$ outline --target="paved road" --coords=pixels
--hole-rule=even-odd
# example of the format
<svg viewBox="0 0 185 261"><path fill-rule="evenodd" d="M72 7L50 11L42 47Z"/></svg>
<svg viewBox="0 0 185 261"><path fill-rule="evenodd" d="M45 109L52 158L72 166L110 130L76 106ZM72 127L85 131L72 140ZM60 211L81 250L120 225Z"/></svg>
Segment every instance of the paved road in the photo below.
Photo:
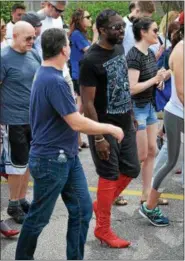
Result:
<svg viewBox="0 0 185 261"><path fill-rule="evenodd" d="M139 196L141 188L141 182L140 177L129 185L125 196L129 203L127 206L121 207L113 206L112 215L112 226L119 236L124 237L132 242L132 246L127 249L112 249L105 246L101 246L98 240L94 237L93 232L95 225L95 219L94 214L91 222L86 246L85 259L90 260L163 260L184 260L184 248L183 203L182 197L183 191L180 181L180 175L174 175L169 187L165 192L169 198L170 205L161 208L170 217L170 226L165 228L157 228L152 226L138 214L139 202ZM62 259L66 259L65 252L66 243L65 239L67 219L67 212L60 198L58 200L49 225L43 231L39 239L37 249L35 255L35 259L46 259L51 260ZM92 199L96 198L97 177L88 148L79 153L86 173ZM7 239L1 236L1 260L14 260L14 257L17 238ZM6 213L6 207L8 203L8 193L7 184L1 184L1 216L4 220L8 218L7 222L14 228L20 228L20 225L15 224L12 220ZM32 186L29 187L28 197L31 201L32 195Z"/></svg>

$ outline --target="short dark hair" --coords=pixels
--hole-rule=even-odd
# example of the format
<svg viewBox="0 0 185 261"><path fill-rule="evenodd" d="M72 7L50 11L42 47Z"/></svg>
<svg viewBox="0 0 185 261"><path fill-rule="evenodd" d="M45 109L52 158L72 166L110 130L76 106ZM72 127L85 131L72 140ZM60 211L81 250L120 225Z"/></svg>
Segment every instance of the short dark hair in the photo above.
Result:
<svg viewBox="0 0 185 261"><path fill-rule="evenodd" d="M154 1L138 1L137 4L139 8L141 13L145 13L144 12L152 14L154 11L155 13L155 6Z"/></svg>
<svg viewBox="0 0 185 261"><path fill-rule="evenodd" d="M129 11L131 14L132 10L132 9L136 8L136 5L135 1L131 1L133 2L130 2L129 7Z"/></svg>
<svg viewBox="0 0 185 261"><path fill-rule="evenodd" d="M116 11L111 9L106 9L104 10L97 16L96 21L96 27L99 33L101 34L99 30L102 27L107 27L109 23L109 19L112 15L113 16L120 14Z"/></svg>
<svg viewBox="0 0 185 261"><path fill-rule="evenodd" d="M17 3L13 5L12 8L12 12L14 12L18 9L20 9L25 10L26 8L23 4L19 3Z"/></svg>
<svg viewBox="0 0 185 261"><path fill-rule="evenodd" d="M150 29L151 24L155 22L152 18L146 17L142 17L144 18L138 18L133 21L133 31L134 37L136 41L140 41L142 37L141 36L141 30L145 30L148 31L149 27Z"/></svg>
<svg viewBox="0 0 185 261"><path fill-rule="evenodd" d="M57 56L60 53L61 49L67 45L67 35L65 31L65 30L57 28L53 28L45 30L41 37L41 43L43 54L43 59L46 60L53 57Z"/></svg>

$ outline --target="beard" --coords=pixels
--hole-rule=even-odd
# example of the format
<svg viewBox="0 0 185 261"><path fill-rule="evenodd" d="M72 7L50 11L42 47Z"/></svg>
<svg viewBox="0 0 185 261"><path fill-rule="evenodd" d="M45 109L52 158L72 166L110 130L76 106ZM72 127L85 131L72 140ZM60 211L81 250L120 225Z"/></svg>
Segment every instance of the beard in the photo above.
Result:
<svg viewBox="0 0 185 261"><path fill-rule="evenodd" d="M124 39L117 38L113 37L115 38L111 37L108 37L107 40L108 43L112 45L121 44L123 40Z"/></svg>

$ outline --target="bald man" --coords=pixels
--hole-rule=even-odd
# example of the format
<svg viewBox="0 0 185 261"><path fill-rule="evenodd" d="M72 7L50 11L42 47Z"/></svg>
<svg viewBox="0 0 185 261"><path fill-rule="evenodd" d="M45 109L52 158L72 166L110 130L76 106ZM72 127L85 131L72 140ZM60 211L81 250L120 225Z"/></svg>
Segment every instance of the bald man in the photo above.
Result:
<svg viewBox="0 0 185 261"><path fill-rule="evenodd" d="M26 195L29 177L29 172L27 169L29 149L30 147L31 135L29 123L29 104L31 88L34 76L37 70L40 66L41 61L36 51L31 48L35 38L35 29L29 23L22 21L15 23L13 31L13 38L12 45L4 48L1 52L0 77L0 95L1 99L0 124L5 125L5 133L3 137L3 146L5 154L5 168L8 175L8 181L10 198L7 212L17 223L22 224L25 216L29 209L29 204L25 197Z"/></svg>

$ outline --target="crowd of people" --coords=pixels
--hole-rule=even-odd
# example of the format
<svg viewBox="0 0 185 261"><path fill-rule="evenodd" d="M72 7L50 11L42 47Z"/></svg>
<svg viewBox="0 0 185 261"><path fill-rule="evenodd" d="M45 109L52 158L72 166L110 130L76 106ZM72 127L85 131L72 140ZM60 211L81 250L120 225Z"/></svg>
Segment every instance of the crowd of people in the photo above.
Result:
<svg viewBox="0 0 185 261"><path fill-rule="evenodd" d="M6 24L1 18L1 62L0 95L1 155L0 159L1 175L8 179L9 197L7 212L17 224L23 224L17 246L15 260L33 260L38 238L44 227L48 224L58 197L60 194L69 214L67 232L67 259L83 259L88 230L93 210L96 217L95 237L113 248L126 248L132 243L128 240L118 237L111 227L111 208L113 204L126 206L129 202L119 194L141 173L142 179L142 195L140 201L139 213L155 226L169 226L169 220L161 211L158 205L166 205L169 201L160 197L178 160L181 143L181 134L185 132L183 128L184 88L183 83L184 12L171 11L163 17L159 26L151 16L155 11L154 1L132 1L129 6L130 13L124 17L114 10L106 9L99 13L94 24L89 12L80 8L74 10L67 30L62 19L62 14L67 7L67 1L43 1L39 12L31 11L27 12L24 5L17 3L12 8L12 20ZM92 203L83 169L78 155L81 150L90 148L98 179L97 199ZM19 230L12 230L5 221L1 220L1 233L8 237L19 235ZM26 198L30 173L34 181L33 198L31 204ZM159 131L157 111L164 111L164 124ZM157 148L157 137L160 133L164 140L162 148ZM80 133L88 134L88 144L82 140ZM88 36L89 28L92 29L92 40Z"/></svg>

